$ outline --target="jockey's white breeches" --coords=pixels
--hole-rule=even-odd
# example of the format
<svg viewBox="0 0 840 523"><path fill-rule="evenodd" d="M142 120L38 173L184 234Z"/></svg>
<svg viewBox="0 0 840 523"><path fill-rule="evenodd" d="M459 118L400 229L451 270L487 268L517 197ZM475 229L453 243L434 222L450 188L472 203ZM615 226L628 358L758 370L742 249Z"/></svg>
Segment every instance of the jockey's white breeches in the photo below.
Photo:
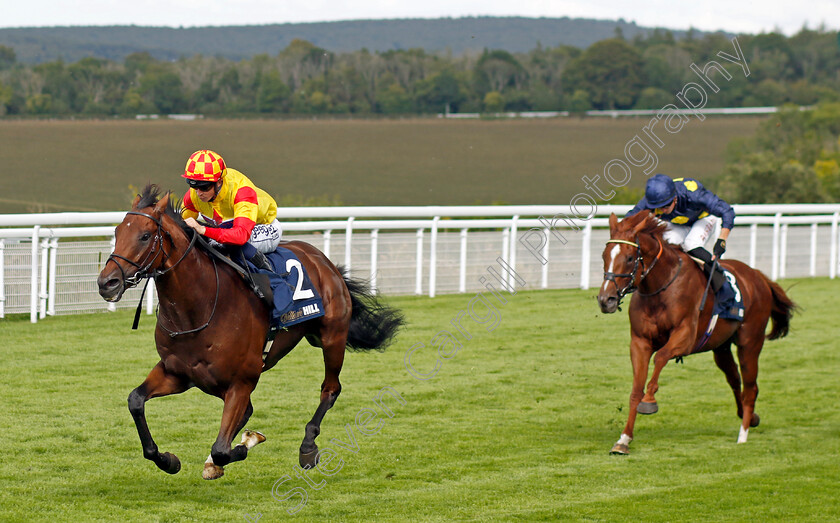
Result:
<svg viewBox="0 0 840 523"><path fill-rule="evenodd" d="M686 252L698 247L702 247L712 253L715 242L720 234L721 224L721 218L711 215L698 220L693 225L680 225L669 222L666 222L666 230L663 236L665 240L672 244L679 245Z"/></svg>
<svg viewBox="0 0 840 523"><path fill-rule="evenodd" d="M252 244L259 251L263 253L273 252L278 246L282 236L282 229L278 220L276 219L268 224L259 224L255 225L249 238L248 243Z"/></svg>

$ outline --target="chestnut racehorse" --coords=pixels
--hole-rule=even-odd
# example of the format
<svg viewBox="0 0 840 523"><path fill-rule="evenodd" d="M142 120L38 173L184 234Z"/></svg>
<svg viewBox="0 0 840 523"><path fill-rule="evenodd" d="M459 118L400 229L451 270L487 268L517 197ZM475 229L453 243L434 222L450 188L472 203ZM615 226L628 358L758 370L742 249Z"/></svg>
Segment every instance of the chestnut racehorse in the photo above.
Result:
<svg viewBox="0 0 840 523"><path fill-rule="evenodd" d="M154 279L160 302L154 339L161 359L143 383L129 394L128 405L135 422L145 457L170 474L180 471L180 461L173 453L159 452L146 423L143 404L149 399L183 392L194 386L224 401L221 427L203 471L204 479L215 479L224 475L223 467L229 463L245 459L250 448L266 439L262 434L252 431L243 432L242 442L231 449L233 438L243 429L253 411L250 397L262 373L270 369L305 337L309 343L323 349L325 377L321 387L320 402L311 420L307 423L299 457L301 467L313 467L317 463L318 449L315 443L324 414L335 402L341 391L339 377L346 348L363 350L384 349L404 322L398 310L386 307L364 291L364 283L346 277L323 253L307 243L295 241L280 244L296 254L323 300L324 316L300 323L278 332L267 354L263 355L269 324L269 309L233 268L210 255L196 241L196 235L184 222L170 203L168 193L161 198L157 186L149 185L135 198L132 208L115 231L116 245L98 278L99 294L108 301L117 302L126 289L147 278Z"/></svg>
<svg viewBox="0 0 840 523"><path fill-rule="evenodd" d="M737 260L721 260L721 265L735 276L745 306L743 322L720 319L706 341L704 335L711 320L714 296L710 292L703 312L698 311L708 281L702 271L686 253L663 239L665 224L647 210L619 221L614 213L609 217L610 237L603 254L605 277L597 299L603 313L614 313L625 294L635 291L630 302L629 312L631 331L630 355L633 368L633 384L630 396L628 420L619 440L611 450L612 454L628 454L637 413L652 414L658 410L655 397L660 374L669 360L698 352L713 351L716 364L723 371L734 394L738 416L741 420L738 443L746 443L749 428L758 426L760 419L754 411L757 394L758 359L765 339L773 340L786 335L795 306L780 286L758 271ZM738 348L741 375L730 350L733 342ZM654 355L654 371L644 391L650 359ZM773 324L770 334L765 334L767 323L772 319Z"/></svg>

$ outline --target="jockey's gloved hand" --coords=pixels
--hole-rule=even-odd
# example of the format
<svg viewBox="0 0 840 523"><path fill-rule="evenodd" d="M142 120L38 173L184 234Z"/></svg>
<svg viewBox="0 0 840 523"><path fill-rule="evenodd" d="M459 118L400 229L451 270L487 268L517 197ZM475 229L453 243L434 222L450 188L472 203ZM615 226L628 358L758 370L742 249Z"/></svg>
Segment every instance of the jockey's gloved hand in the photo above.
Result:
<svg viewBox="0 0 840 523"><path fill-rule="evenodd" d="M726 240L719 238L716 242L713 252L715 258L719 258L725 252L726 248Z"/></svg>

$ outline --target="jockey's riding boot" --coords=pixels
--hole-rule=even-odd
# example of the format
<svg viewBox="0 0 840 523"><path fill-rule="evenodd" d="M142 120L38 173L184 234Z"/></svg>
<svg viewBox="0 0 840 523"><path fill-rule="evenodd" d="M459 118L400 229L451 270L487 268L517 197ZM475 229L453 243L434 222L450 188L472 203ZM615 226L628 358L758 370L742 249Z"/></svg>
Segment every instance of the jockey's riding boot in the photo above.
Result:
<svg viewBox="0 0 840 523"><path fill-rule="evenodd" d="M726 279L719 264L715 265L712 260L712 254L702 247L698 247L687 252L690 255L703 261L703 270L707 278L711 278L711 285L716 295L726 281ZM715 267L717 267L713 274L712 272Z"/></svg>
<svg viewBox="0 0 840 523"><path fill-rule="evenodd" d="M265 255L261 252L257 250L255 254L248 260L259 269L263 269L274 273L274 268L273 268Z"/></svg>

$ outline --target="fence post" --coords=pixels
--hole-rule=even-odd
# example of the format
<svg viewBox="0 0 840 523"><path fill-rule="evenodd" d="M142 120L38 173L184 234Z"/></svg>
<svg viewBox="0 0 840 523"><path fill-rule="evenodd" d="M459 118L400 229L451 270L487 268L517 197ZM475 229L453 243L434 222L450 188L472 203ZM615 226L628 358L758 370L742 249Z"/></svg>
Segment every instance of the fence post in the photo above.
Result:
<svg viewBox="0 0 840 523"><path fill-rule="evenodd" d="M467 254L467 241L468 229L461 229L460 236L460 258L459 281L459 293L466 293L466 276Z"/></svg>
<svg viewBox="0 0 840 523"><path fill-rule="evenodd" d="M377 294L377 282L376 278L378 269L377 265L378 251L378 229L373 229L370 233L371 242L370 281L370 292L373 294Z"/></svg>
<svg viewBox="0 0 840 523"><path fill-rule="evenodd" d="M40 226L35 225L33 229L32 240L31 253L30 304L30 323L37 323L38 309L38 243L40 231Z"/></svg>
<svg viewBox="0 0 840 523"><path fill-rule="evenodd" d="M509 257L510 237L510 228L504 228L502 234L502 259L504 259L506 263L510 263Z"/></svg>
<svg viewBox="0 0 840 523"><path fill-rule="evenodd" d="M40 273L39 308L39 319L45 319L47 308L48 288L49 253L49 238L44 238L40 243L41 247L40 264Z"/></svg>
<svg viewBox="0 0 840 523"><path fill-rule="evenodd" d="M423 245L424 229L421 228L416 231L416 266L415 275L416 279L415 288L415 295L421 295L422 293L423 251Z"/></svg>
<svg viewBox="0 0 840 523"><path fill-rule="evenodd" d="M811 224L811 234L810 255L810 259L809 274L812 278L816 276L816 261L817 251L818 229L818 223Z"/></svg>
<svg viewBox="0 0 840 523"><path fill-rule="evenodd" d="M778 279L779 271L779 256L780 230L781 226L780 221L781 217L781 213L776 213L773 225L772 257L772 262L771 279L774 281Z"/></svg>
<svg viewBox="0 0 840 523"><path fill-rule="evenodd" d="M147 315L153 314L154 310L154 304L155 300L156 288L155 282L154 280L149 283L147 290L145 298L146 302L146 311Z"/></svg>
<svg viewBox="0 0 840 523"><path fill-rule="evenodd" d="M324 243L322 252L324 253L325 257L330 258L331 236L331 230L325 230L323 234Z"/></svg>
<svg viewBox="0 0 840 523"><path fill-rule="evenodd" d="M750 243L749 264L751 268L756 268L757 244L757 238L758 224L754 223L750 225Z"/></svg>
<svg viewBox="0 0 840 523"><path fill-rule="evenodd" d="M112 302L107 302L107 306L106 310L110 312L115 312L116 310L116 303ZM112 254L115 248L116 240L115 235L111 237L110 242L110 246L111 252Z"/></svg>
<svg viewBox="0 0 840 523"><path fill-rule="evenodd" d="M433 219L431 230L430 259L429 284L429 297L435 297L436 293L436 265L437 251L438 229L439 216L435 216Z"/></svg>
<svg viewBox="0 0 840 523"><path fill-rule="evenodd" d="M345 260L344 264L349 274L351 267L351 261L352 239L354 217L349 217L347 221L345 241Z"/></svg>
<svg viewBox="0 0 840 523"><path fill-rule="evenodd" d="M786 260L787 248L788 228L788 224L781 224L781 232L779 268L779 278L783 280L786 276Z"/></svg>
<svg viewBox="0 0 840 523"><path fill-rule="evenodd" d="M518 225L519 215L513 215L511 223L511 229L509 241L510 242L509 251L509 264L512 270L507 274L508 284L509 288L514 289L515 287L514 272L516 268L516 246L518 231Z"/></svg>
<svg viewBox="0 0 840 523"><path fill-rule="evenodd" d="M49 287L47 300L47 314L51 316L55 316L55 305L57 282L57 269L58 239L54 238L50 241L49 250Z"/></svg>
<svg viewBox="0 0 840 523"><path fill-rule="evenodd" d="M0 318L5 318L5 283L4 279L5 267L5 240L0 238Z"/></svg>
<svg viewBox="0 0 840 523"><path fill-rule="evenodd" d="M838 231L838 221L840 218L840 212L835 212L832 217L831 228L830 258L829 276L832 280L836 277L837 269Z"/></svg>
<svg viewBox="0 0 840 523"><path fill-rule="evenodd" d="M590 272L591 248L592 224L591 220L587 220L584 230L581 253L581 265L580 288L585 290L589 288Z"/></svg>
<svg viewBox="0 0 840 523"><path fill-rule="evenodd" d="M541 269L541 289L548 289L548 270L550 233L549 228L543 228L543 234L545 238L545 244L543 245L542 254L544 262Z"/></svg>

